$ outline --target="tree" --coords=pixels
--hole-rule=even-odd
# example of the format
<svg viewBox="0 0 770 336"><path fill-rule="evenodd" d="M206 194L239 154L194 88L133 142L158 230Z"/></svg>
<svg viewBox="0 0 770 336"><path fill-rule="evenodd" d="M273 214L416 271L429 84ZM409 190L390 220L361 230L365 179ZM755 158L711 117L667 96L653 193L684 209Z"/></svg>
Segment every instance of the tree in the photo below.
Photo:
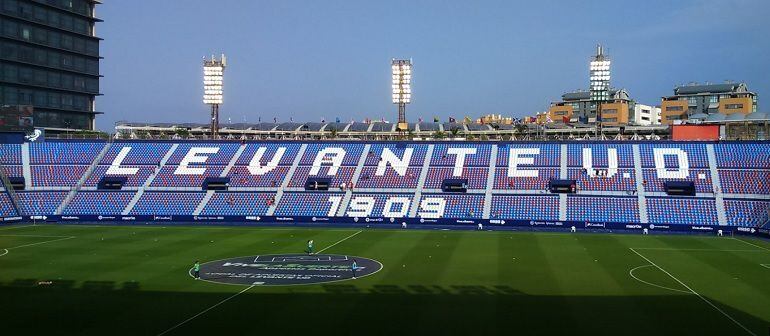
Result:
<svg viewBox="0 0 770 336"><path fill-rule="evenodd" d="M189 137L189 131L185 128L176 128L176 130L175 130L177 135L182 138L186 138Z"/></svg>
<svg viewBox="0 0 770 336"><path fill-rule="evenodd" d="M438 139L443 139L445 137L445 133L441 131L437 131L433 133L433 138Z"/></svg>
<svg viewBox="0 0 770 336"><path fill-rule="evenodd" d="M338 132L336 128L332 128L329 132L329 137L333 139L337 138L338 134Z"/></svg>
<svg viewBox="0 0 770 336"><path fill-rule="evenodd" d="M452 127L450 131L451 134L453 138L456 138L458 136L459 132L459 128L455 127Z"/></svg>

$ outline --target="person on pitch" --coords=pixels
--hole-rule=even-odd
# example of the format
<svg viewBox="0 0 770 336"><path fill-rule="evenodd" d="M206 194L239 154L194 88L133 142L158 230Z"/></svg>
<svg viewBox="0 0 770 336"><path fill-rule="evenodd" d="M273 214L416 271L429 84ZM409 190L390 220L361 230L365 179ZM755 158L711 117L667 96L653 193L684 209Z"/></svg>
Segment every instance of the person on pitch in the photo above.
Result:
<svg viewBox="0 0 770 336"><path fill-rule="evenodd" d="M200 265L199 261L196 260L193 267L193 274L195 279L198 280L200 279Z"/></svg>
<svg viewBox="0 0 770 336"><path fill-rule="evenodd" d="M353 261L351 265L352 277L354 279L356 279L356 271L358 267L357 264L357 262L354 258Z"/></svg>
<svg viewBox="0 0 770 336"><path fill-rule="evenodd" d="M306 251L308 255L309 255L313 254L314 244L313 240L308 240L307 245L307 249Z"/></svg>

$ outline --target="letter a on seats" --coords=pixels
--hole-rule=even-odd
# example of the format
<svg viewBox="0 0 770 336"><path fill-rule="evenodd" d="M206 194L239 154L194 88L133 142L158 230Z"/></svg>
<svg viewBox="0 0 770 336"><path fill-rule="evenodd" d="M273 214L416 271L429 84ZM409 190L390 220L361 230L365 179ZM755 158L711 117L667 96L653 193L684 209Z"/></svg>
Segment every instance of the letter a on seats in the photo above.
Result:
<svg viewBox="0 0 770 336"><path fill-rule="evenodd" d="M329 170L327 175L331 176L336 175L338 170L341 166L346 152L343 148L335 147L331 147L329 148L325 148L318 152L314 160L313 165L308 175L318 175L323 164L327 163L331 163Z"/></svg>

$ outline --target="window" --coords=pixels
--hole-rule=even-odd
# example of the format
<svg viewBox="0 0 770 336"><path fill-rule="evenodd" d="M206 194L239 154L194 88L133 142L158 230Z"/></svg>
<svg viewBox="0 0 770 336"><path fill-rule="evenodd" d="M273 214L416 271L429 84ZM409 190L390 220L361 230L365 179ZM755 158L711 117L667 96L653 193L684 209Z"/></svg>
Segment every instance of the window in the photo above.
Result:
<svg viewBox="0 0 770 336"><path fill-rule="evenodd" d="M725 107L725 109L743 109L743 104L726 104Z"/></svg>
<svg viewBox="0 0 770 336"><path fill-rule="evenodd" d="M18 79L18 72L15 66L8 64L7 64L3 66L3 76L4 80L11 82L16 82Z"/></svg>
<svg viewBox="0 0 770 336"><path fill-rule="evenodd" d="M47 43L48 39L48 36L46 31L42 29L36 28L35 27L33 37L34 35L34 42L38 43L43 44Z"/></svg>
<svg viewBox="0 0 770 336"><path fill-rule="evenodd" d="M66 55L62 55L61 58L61 66L64 68L71 68L73 64L71 57L72 56Z"/></svg>
<svg viewBox="0 0 770 336"><path fill-rule="evenodd" d="M52 87L60 87L61 85L61 75L58 73L54 72L50 72L48 78L48 85Z"/></svg>
<svg viewBox="0 0 770 336"><path fill-rule="evenodd" d="M683 107L681 106L667 106L666 109L666 111L683 111Z"/></svg>
<svg viewBox="0 0 770 336"><path fill-rule="evenodd" d="M29 40L30 38L30 30L27 28L23 28L22 31L22 38L26 40Z"/></svg>
<svg viewBox="0 0 770 336"><path fill-rule="evenodd" d="M73 38L70 36L66 35L62 35L61 38L61 47L65 49L72 49L73 47Z"/></svg>
<svg viewBox="0 0 770 336"><path fill-rule="evenodd" d="M43 50L39 50L39 49L34 51L34 55L35 63L40 64L46 64L47 58L47 52Z"/></svg>
<svg viewBox="0 0 770 336"><path fill-rule="evenodd" d="M35 70L34 73L34 84L43 86L47 84L47 76L46 71L40 70Z"/></svg>
<svg viewBox="0 0 770 336"><path fill-rule="evenodd" d="M689 97L687 98L688 104L689 105L696 105L696 99L698 98L694 97Z"/></svg>
<svg viewBox="0 0 770 336"><path fill-rule="evenodd" d="M710 96L709 101L709 103L717 103L718 101L718 96Z"/></svg>
<svg viewBox="0 0 770 336"><path fill-rule="evenodd" d="M603 108L602 113L611 114L615 114L619 111L616 109L604 109Z"/></svg>
<svg viewBox="0 0 770 336"><path fill-rule="evenodd" d="M32 80L32 72L30 69L26 68L20 68L19 70L18 68L19 74L19 82L24 83L30 83Z"/></svg>
<svg viewBox="0 0 770 336"><path fill-rule="evenodd" d="M618 118L614 117L612 118L602 118L602 122L617 122L618 120Z"/></svg>
<svg viewBox="0 0 770 336"><path fill-rule="evenodd" d="M62 97L61 101L62 101L61 105L62 107L67 109L71 109L73 104L73 98L72 96L67 94L63 94Z"/></svg>
<svg viewBox="0 0 770 336"><path fill-rule="evenodd" d="M641 120L645 121L649 121L651 119L647 116L643 116L642 115Z"/></svg>
<svg viewBox="0 0 770 336"><path fill-rule="evenodd" d="M51 107L55 108L60 106L60 94L56 93L48 93L48 106Z"/></svg>

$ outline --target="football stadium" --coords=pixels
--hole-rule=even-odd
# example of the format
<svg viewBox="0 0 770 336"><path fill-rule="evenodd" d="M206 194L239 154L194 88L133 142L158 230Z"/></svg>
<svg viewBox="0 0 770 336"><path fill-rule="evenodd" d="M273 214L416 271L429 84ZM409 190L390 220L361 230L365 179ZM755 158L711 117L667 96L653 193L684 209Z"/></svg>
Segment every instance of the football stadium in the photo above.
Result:
<svg viewBox="0 0 770 336"><path fill-rule="evenodd" d="M768 91L766 46L755 41L766 38L768 3L758 1L626 2L600 0L590 6L548 2L428 1L413 2L197 1L0 0L0 335L770 335L770 114L759 110L758 91ZM721 78L724 74L742 81L673 84L686 78ZM553 99L552 92L579 82L589 86ZM636 83L636 91L611 86L611 70L618 82ZM104 8L105 21L95 15L95 7Z"/></svg>
<svg viewBox="0 0 770 336"><path fill-rule="evenodd" d="M768 234L770 142L436 142L156 141L51 141L0 146L6 179L17 186L0 198L4 226L0 235L0 289L3 299L4 329L14 334L46 332L80 334L151 334L301 332L327 331L351 321L365 333L493 333L505 330L526 330L536 333L595 333L598 318L607 334L680 334L759 335L765 332L770 314L766 282L770 268L770 242L760 237ZM199 282L195 278L195 261L200 261ZM50 323L35 323L43 315Z"/></svg>

